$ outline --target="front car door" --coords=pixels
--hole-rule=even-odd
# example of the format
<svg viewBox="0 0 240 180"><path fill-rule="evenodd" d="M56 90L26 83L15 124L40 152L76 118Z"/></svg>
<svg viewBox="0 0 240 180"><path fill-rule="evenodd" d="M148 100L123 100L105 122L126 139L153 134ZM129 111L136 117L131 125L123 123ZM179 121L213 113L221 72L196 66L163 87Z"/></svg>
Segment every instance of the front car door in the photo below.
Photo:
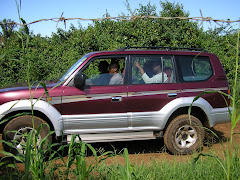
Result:
<svg viewBox="0 0 240 180"><path fill-rule="evenodd" d="M93 58L77 73L86 74L86 83L83 91L73 86L66 86L63 93L62 100L62 110L64 126L64 134L80 134L99 133L120 132L127 129L127 116L126 112L127 92L127 87L125 79L124 70L127 59L127 56L102 56L95 58ZM112 71L111 67L116 68ZM111 74L108 72L114 72Z"/></svg>

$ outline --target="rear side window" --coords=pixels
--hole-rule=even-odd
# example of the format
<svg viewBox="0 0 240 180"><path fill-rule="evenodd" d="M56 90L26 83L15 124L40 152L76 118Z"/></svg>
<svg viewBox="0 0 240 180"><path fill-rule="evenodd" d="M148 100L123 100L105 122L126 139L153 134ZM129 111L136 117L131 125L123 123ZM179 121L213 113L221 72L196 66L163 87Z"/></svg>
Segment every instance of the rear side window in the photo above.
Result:
<svg viewBox="0 0 240 180"><path fill-rule="evenodd" d="M178 69L180 78L181 81L186 82L191 82L204 81L208 79L212 76L213 72L212 67L210 62L209 57L191 56L175 56L177 65L178 65Z"/></svg>

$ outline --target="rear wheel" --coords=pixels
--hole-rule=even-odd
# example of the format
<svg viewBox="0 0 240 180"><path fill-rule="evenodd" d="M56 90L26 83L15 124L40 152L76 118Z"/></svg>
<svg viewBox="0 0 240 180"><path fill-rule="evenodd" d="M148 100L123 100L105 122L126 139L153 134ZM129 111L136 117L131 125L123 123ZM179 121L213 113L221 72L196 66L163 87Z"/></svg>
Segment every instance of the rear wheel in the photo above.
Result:
<svg viewBox="0 0 240 180"><path fill-rule="evenodd" d="M198 150L202 146L204 137L204 130L202 124L200 120L193 116L191 116L191 120L189 120L189 117L186 113L185 115L181 115L173 119L169 125L168 126L164 135L164 143L170 152L174 154L190 154Z"/></svg>
<svg viewBox="0 0 240 180"><path fill-rule="evenodd" d="M42 124L43 124L39 134L38 135L36 144L38 148L42 139L48 135L47 140L51 142L52 138L50 134L49 136L49 129L45 121L39 117L33 116L34 122L34 130L33 127L33 123L32 116L28 115L24 115L26 116L20 116L13 119L6 125L3 131L3 139L7 141L12 142L15 147L16 148L12 148L4 143L3 144L4 150L7 151L14 153L12 154L17 154L22 153L20 154L25 154L25 150L27 141L27 136L33 129L36 134L38 129ZM46 144L45 142L43 147L45 150L47 142Z"/></svg>

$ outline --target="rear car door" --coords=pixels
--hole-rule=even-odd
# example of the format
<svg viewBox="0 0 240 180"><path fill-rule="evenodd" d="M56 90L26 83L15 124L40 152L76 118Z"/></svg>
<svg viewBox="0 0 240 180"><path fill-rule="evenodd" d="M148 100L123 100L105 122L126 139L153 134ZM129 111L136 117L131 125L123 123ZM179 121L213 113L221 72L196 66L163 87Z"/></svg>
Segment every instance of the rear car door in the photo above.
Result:
<svg viewBox="0 0 240 180"><path fill-rule="evenodd" d="M130 74L130 83L128 89L128 100L127 109L129 117L129 126L135 130L158 130L164 125L164 121L158 113L165 105L174 99L178 97L178 93L180 90L180 86L177 82L175 67L173 56L169 55L132 55L131 58L131 64L132 66ZM144 74L141 73L140 69L135 66L137 61L144 70ZM160 62L161 70L156 73L156 63L159 67ZM158 78L162 80L151 81L151 79ZM145 76L149 77L149 81L146 81L146 78L143 77Z"/></svg>

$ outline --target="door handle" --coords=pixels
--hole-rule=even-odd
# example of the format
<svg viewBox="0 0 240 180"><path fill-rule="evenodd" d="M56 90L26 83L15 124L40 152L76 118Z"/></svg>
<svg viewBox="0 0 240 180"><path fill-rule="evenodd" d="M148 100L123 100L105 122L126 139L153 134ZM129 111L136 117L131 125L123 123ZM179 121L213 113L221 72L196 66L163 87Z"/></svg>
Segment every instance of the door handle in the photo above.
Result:
<svg viewBox="0 0 240 180"><path fill-rule="evenodd" d="M170 98L172 98L177 97L177 93L169 93L168 96Z"/></svg>
<svg viewBox="0 0 240 180"><path fill-rule="evenodd" d="M122 97L112 97L112 102L121 102L122 101Z"/></svg>
<svg viewBox="0 0 240 180"><path fill-rule="evenodd" d="M132 95L136 96L141 95L143 94L140 92L134 92L136 93L132 93Z"/></svg>

